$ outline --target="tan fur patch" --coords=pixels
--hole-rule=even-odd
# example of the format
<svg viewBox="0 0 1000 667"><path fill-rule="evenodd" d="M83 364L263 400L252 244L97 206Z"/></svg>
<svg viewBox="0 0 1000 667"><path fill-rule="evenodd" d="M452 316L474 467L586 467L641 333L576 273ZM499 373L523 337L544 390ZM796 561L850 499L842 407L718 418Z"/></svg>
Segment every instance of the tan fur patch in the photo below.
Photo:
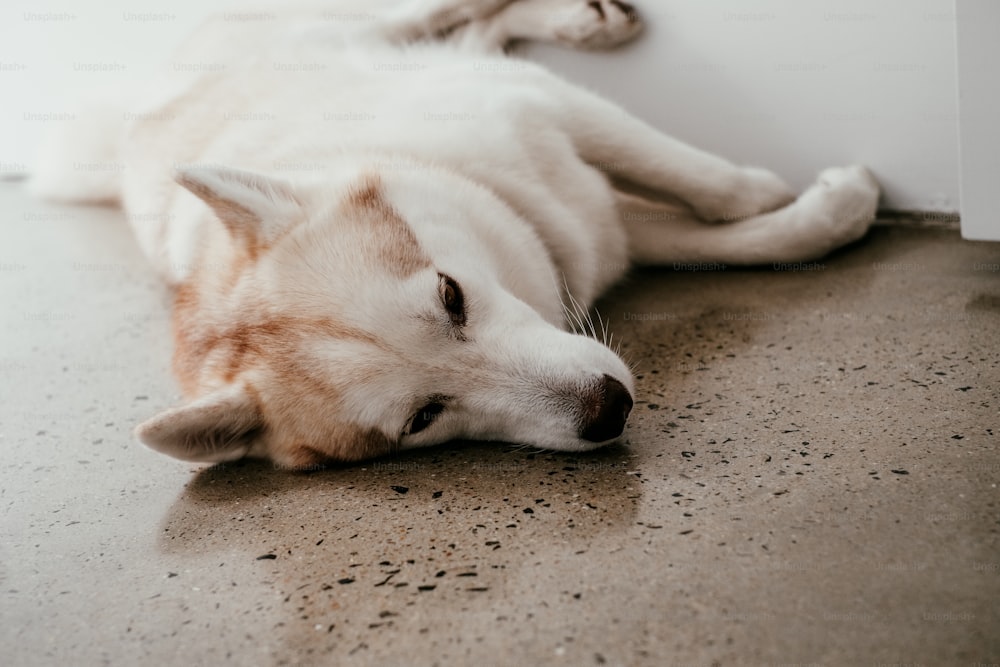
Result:
<svg viewBox="0 0 1000 667"><path fill-rule="evenodd" d="M363 177L358 185L353 188L343 202L339 214L345 218L350 218L376 232L380 238L380 260L399 277L406 277L430 266L431 261L422 248L410 228L400 215L385 199L382 192L380 178L375 174L370 174Z"/></svg>
<svg viewBox="0 0 1000 667"><path fill-rule="evenodd" d="M261 367L270 379L256 402L262 407L263 437L271 457L277 464L296 470L316 469L331 461L355 461L387 454L396 442L379 431L331 419L341 401L341 388L370 381L372 371L360 365L341 372L333 380L326 369L317 368L302 345L311 341L350 340L385 349L385 344L373 335L331 318L298 316L291 314L269 315L265 303L243 303L238 313L232 310L231 294L241 277L266 248L255 243L246 255L221 252L226 234L220 229L213 257L223 258L228 270L222 275L195 272L174 294L174 370L186 394L192 397L219 383L234 383L248 370ZM371 268L403 279L432 265L409 226L386 199L378 175L365 176L343 199L335 213L338 224L350 226L365 235L365 254L358 259L377 263ZM250 211L226 210L228 216L248 215ZM315 227L312 233L331 233ZM238 232L230 227L234 241Z"/></svg>
<svg viewBox="0 0 1000 667"><path fill-rule="evenodd" d="M356 340L377 346L381 344L377 339L363 331L349 327L331 319L311 319L283 316L256 323L239 323L217 335L206 338L200 345L203 356L220 347L225 348L225 361L221 378L227 382L232 381L237 374L253 363L255 357L279 358L297 342L307 338L319 340L329 338L341 340Z"/></svg>
<svg viewBox="0 0 1000 667"><path fill-rule="evenodd" d="M208 350L199 352L196 342L198 335L195 320L200 301L195 281L191 280L180 285L174 294L173 315L173 332L174 340L173 369L185 395L193 395L196 391L201 368L201 362Z"/></svg>
<svg viewBox="0 0 1000 667"><path fill-rule="evenodd" d="M308 446L301 446L288 452L285 457L285 464L294 471L305 472L312 471L326 467L331 461L329 456L320 451Z"/></svg>
<svg viewBox="0 0 1000 667"><path fill-rule="evenodd" d="M350 206L359 207L380 208L386 206L386 202L383 200L381 190L381 178L376 174L367 174L361 178L361 180L350 192L347 198L346 203Z"/></svg>
<svg viewBox="0 0 1000 667"><path fill-rule="evenodd" d="M342 425L327 436L328 440L322 447L313 445L297 444L284 447L278 446L271 454L277 463L290 469L304 472L317 470L337 462L347 462L365 460L384 455L392 450L394 444L379 431L362 429L352 425Z"/></svg>
<svg viewBox="0 0 1000 667"><path fill-rule="evenodd" d="M242 323L213 336L192 339L187 345L186 355L179 349L175 360L178 376L187 377L192 393L196 392L205 365L210 362L215 370L214 376L227 383L237 381L242 372L262 362L267 364L274 379L274 389L264 397L258 389L248 388L259 408L271 458L279 465L296 470L313 470L333 461L353 461L376 457L392 450L394 442L377 430L363 428L355 424L330 420L329 416L339 404L341 398L339 386L361 380L345 376L335 386L305 358L298 356L297 351L302 340L330 338L359 340L374 345L381 344L368 334L345 326L332 320L277 317L257 324Z"/></svg>

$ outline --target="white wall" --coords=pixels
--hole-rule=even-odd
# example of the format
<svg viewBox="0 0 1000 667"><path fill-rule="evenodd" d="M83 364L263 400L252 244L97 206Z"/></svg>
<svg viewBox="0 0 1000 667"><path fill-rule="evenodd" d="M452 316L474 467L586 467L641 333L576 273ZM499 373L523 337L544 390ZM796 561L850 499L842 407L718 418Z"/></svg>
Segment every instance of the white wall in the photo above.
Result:
<svg viewBox="0 0 1000 667"><path fill-rule="evenodd" d="M568 76L605 92L645 119L679 137L743 162L770 166L798 186L805 186L823 166L862 161L874 168L887 190L883 208L957 212L959 183L953 0L636 0L650 27L645 37L633 47L613 54L584 54L537 47L530 53ZM95 0L5 1L0 18L0 173L29 169L34 148L54 114L71 114L78 95L105 86L122 86L150 71L210 8L230 6L223 0ZM117 71L93 71L92 65L110 66Z"/></svg>
<svg viewBox="0 0 1000 667"><path fill-rule="evenodd" d="M954 0L649 0L638 3L650 25L647 36L633 48L616 54L581 54L534 48L534 53L554 68L615 98L646 120L686 140L739 161L770 166L798 186L805 186L823 166L861 161L874 168L885 188L884 208L956 212L959 206L959 172Z"/></svg>
<svg viewBox="0 0 1000 667"><path fill-rule="evenodd" d="M4 0L0 5L0 174L29 170L39 140L53 124L73 115L80 100L104 90L130 86L162 65L179 41L202 21L210 8L222 5L218 0L75 0ZM94 72L94 65L106 70Z"/></svg>

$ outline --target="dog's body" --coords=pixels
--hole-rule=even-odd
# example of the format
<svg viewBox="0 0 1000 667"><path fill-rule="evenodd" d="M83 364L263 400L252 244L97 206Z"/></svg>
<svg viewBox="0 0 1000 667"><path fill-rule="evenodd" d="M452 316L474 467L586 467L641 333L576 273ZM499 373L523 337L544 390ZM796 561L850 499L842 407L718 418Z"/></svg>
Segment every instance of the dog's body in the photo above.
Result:
<svg viewBox="0 0 1000 667"><path fill-rule="evenodd" d="M597 341L565 331L572 323L571 301L584 310L633 263L707 261L741 264L812 259L861 236L874 216L879 187L863 168L829 170L798 200L779 178L763 170L740 168L664 136L609 103L531 64L504 56L502 48L516 39L542 39L585 47L609 47L635 36L639 25L632 8L614 0L427 0L404 3L331 3L315 11L216 18L183 48L156 94L135 110L122 151L127 168L118 192L144 252L175 289L175 368L189 403L142 424L138 437L153 448L190 461L223 461L256 454L296 469L461 438L515 441L554 449L583 450L619 437L632 402L632 374L616 355ZM37 189L59 196L59 177L41 174Z"/></svg>

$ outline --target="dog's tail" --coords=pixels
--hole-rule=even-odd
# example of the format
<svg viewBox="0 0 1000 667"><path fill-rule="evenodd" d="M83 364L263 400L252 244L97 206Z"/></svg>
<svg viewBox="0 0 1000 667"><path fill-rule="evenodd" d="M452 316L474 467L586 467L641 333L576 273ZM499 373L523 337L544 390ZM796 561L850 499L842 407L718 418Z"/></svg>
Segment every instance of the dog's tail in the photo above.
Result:
<svg viewBox="0 0 1000 667"><path fill-rule="evenodd" d="M124 168L122 149L128 122L129 95L121 94L102 97L100 102L89 102L76 113L73 119L62 123L52 130L42 141L27 184L29 191L40 198L71 203L120 203Z"/></svg>

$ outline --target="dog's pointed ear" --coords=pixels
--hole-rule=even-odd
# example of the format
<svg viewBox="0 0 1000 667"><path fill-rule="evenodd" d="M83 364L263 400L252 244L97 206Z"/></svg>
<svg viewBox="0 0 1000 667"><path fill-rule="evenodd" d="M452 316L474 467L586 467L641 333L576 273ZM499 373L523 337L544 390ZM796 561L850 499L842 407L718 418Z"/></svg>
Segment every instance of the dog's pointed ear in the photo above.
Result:
<svg viewBox="0 0 1000 667"><path fill-rule="evenodd" d="M265 426L259 405L243 386L233 386L219 391L180 407L168 410L138 426L135 432L141 442L152 449L185 461L216 463L237 460L247 454Z"/></svg>
<svg viewBox="0 0 1000 667"><path fill-rule="evenodd" d="M174 176L177 182L202 200L211 208L236 240L240 241L253 255L260 247L266 247L282 235L287 228L301 217L301 203L291 185L281 180L249 172L221 167L179 168Z"/></svg>

